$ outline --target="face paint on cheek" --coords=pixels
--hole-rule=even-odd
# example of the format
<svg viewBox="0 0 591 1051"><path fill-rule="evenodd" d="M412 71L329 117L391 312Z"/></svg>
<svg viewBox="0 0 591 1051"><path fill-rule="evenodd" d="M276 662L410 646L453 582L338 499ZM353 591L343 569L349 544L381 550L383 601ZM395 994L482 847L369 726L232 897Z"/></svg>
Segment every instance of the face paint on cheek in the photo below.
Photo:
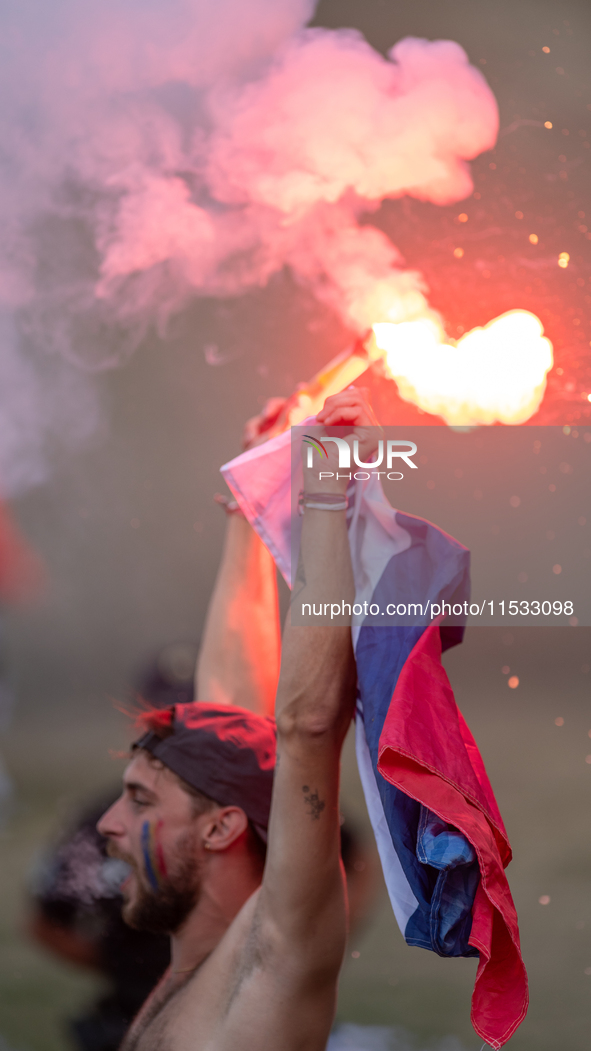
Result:
<svg viewBox="0 0 591 1051"><path fill-rule="evenodd" d="M150 821L145 821L142 827L141 836L141 844L145 871L150 885L156 893L159 889L159 881L155 862L154 839L153 829Z"/></svg>
<svg viewBox="0 0 591 1051"><path fill-rule="evenodd" d="M154 837L154 851L155 861L158 873L162 879L166 879L168 875L161 839L161 832L163 825L162 819L156 825Z"/></svg>

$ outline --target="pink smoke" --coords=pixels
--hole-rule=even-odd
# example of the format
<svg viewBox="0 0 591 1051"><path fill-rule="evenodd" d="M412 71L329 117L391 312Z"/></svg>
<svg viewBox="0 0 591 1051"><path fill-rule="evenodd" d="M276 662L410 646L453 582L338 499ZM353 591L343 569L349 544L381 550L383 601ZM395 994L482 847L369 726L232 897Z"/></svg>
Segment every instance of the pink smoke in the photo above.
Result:
<svg viewBox="0 0 591 1051"><path fill-rule="evenodd" d="M468 196L472 187L467 161L495 143L498 111L490 89L457 43L404 39L383 58L354 30L304 29L314 7L312 0L85 0L22 0L0 14L0 215L4 232L0 253L0 453L0 474L15 491L44 477L43 450L48 435L58 431L80 438L95 426L91 383L80 374L115 366L133 350L150 324L164 332L168 318L195 296L228 296L262 285L284 266L354 330L363 331L373 322L410 320L431 315L420 274L405 270L397 247L369 221L382 200L407 194L442 205ZM44 357L52 355L49 386Z"/></svg>
<svg viewBox="0 0 591 1051"><path fill-rule="evenodd" d="M113 175L111 183L121 193L120 203L99 235L102 259L97 295L118 300L128 278L166 265L174 267L179 295L190 292L226 296L266 282L272 273L286 265L353 328L364 330L375 320L404 320L427 313L420 276L403 271L400 254L384 234L358 221L364 212L373 211L384 199L408 195L442 204L466 197L473 189L467 161L494 144L498 127L496 102L480 72L470 66L463 50L454 42L407 39L397 44L385 60L354 31L313 30L302 30L280 50L259 77L246 83L211 87L206 100L208 132L200 128L177 163L183 165L182 177L160 166L137 163ZM153 281L146 281L145 307L154 293ZM142 295L136 286L134 307L141 309Z"/></svg>

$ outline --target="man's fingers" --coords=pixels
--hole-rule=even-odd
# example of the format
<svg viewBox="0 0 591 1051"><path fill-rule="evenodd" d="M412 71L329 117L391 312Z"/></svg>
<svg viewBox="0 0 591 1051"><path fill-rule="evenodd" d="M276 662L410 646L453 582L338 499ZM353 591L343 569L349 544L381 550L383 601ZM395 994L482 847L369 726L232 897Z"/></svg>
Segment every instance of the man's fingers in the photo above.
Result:
<svg viewBox="0 0 591 1051"><path fill-rule="evenodd" d="M322 416L321 422L328 426L338 425L340 423L353 423L357 425L370 425L367 414L362 407L344 405L346 406L334 408L329 414Z"/></svg>
<svg viewBox="0 0 591 1051"><path fill-rule="evenodd" d="M349 388L326 399L323 409L317 414L317 420L326 426L353 423L357 426L380 426L374 414L369 401L367 388Z"/></svg>
<svg viewBox="0 0 591 1051"><path fill-rule="evenodd" d="M326 429L336 426L342 426L352 429L357 437L359 452L365 460L374 453L378 445L377 438L378 434L383 433L369 401L369 392L363 388L350 388L326 399L323 409L317 414L317 421Z"/></svg>
<svg viewBox="0 0 591 1051"><path fill-rule="evenodd" d="M354 404L359 405L369 405L369 392L367 388L358 388L350 387L336 394L326 398L322 411L330 410L338 406Z"/></svg>

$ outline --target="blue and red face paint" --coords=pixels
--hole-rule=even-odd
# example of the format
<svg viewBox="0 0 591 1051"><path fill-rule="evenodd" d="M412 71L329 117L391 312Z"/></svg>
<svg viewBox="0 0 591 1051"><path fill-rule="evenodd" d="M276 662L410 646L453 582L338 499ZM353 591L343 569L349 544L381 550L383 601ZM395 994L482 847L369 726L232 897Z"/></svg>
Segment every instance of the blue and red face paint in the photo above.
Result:
<svg viewBox="0 0 591 1051"><path fill-rule="evenodd" d="M153 891L157 893L160 889L163 881L167 876L167 870L160 835L163 822L159 820L155 825L148 821L144 821L141 832L141 844L146 875Z"/></svg>

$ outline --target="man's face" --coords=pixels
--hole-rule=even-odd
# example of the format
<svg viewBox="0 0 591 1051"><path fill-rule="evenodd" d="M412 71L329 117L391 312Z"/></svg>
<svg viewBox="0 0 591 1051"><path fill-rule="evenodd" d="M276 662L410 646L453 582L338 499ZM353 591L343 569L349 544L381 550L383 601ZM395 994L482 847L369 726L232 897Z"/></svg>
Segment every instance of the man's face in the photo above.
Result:
<svg viewBox="0 0 591 1051"><path fill-rule="evenodd" d="M145 753L140 753L132 759L125 772L123 794L102 817L97 826L99 832L109 839L109 855L125 860L133 870L121 887L125 902L122 913L124 920L135 929L172 933L178 930L199 899L201 882L199 861L200 849L199 828L201 819L195 816L190 798L167 768L151 763Z"/></svg>

